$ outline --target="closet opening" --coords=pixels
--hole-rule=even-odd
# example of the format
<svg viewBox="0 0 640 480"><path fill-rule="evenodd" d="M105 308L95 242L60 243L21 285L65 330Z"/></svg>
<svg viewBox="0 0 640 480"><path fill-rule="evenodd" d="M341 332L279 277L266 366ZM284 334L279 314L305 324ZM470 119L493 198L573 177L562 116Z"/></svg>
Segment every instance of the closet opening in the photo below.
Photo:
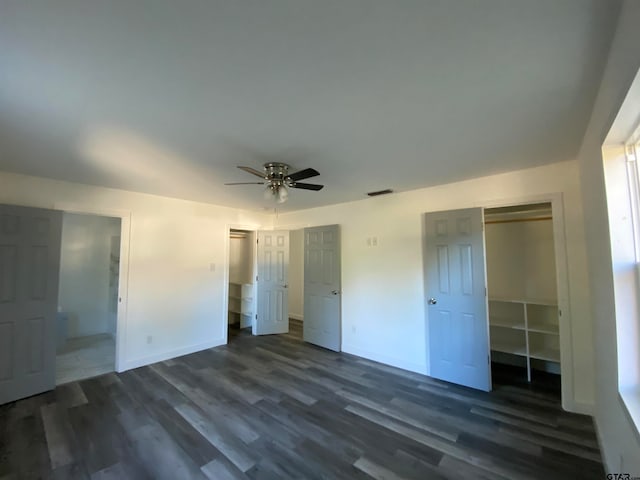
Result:
<svg viewBox="0 0 640 480"><path fill-rule="evenodd" d="M255 327L256 299L256 232L252 231L236 229L230 229L228 303L228 318L227 341L231 342L237 335L252 334Z"/></svg>
<svg viewBox="0 0 640 480"><path fill-rule="evenodd" d="M491 359L491 371L493 382L503 384L528 382L534 386L559 392L561 387L560 366L560 318L558 304L558 289L552 207L551 202L484 209L487 287Z"/></svg>

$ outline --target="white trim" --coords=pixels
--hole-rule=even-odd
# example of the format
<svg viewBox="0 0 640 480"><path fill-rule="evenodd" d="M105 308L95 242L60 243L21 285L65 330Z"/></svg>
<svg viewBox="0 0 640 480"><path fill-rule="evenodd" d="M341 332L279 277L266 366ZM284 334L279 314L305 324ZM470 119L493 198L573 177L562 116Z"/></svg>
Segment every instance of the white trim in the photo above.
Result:
<svg viewBox="0 0 640 480"><path fill-rule="evenodd" d="M569 405L563 405L564 409L573 413L581 414L583 415L594 416L595 412L595 406L596 405L582 402L573 402Z"/></svg>
<svg viewBox="0 0 640 480"><path fill-rule="evenodd" d="M395 367L416 373L428 376L426 365L410 362L383 354L366 350L356 346L342 343L342 352L346 353Z"/></svg>
<svg viewBox="0 0 640 480"><path fill-rule="evenodd" d="M640 260L640 214L639 210L640 202L640 189L637 162L634 145L625 145L625 163L629 197L629 206L631 214L633 240L636 263Z"/></svg>
<svg viewBox="0 0 640 480"><path fill-rule="evenodd" d="M600 426L598 421L598 417L594 415L593 421L595 429L596 437L597 441L601 454L602 458L602 462L604 467L605 472L612 472L616 470L613 467L614 462L608 458L609 452L604 443L601 434L603 430Z"/></svg>
<svg viewBox="0 0 640 480"><path fill-rule="evenodd" d="M640 433L637 427L640 417L640 387L636 386L631 386L633 387L621 388L619 392L619 399L623 407L623 409L631 424L637 426L633 430L636 437L640 441Z"/></svg>
<svg viewBox="0 0 640 480"><path fill-rule="evenodd" d="M562 193L548 193L543 194L481 202L484 208L488 208L523 205L538 203L551 203L552 209L557 291L558 297L558 307L562 314L560 322L561 387L562 405L565 410L580 413L593 412L594 405L576 402L574 395L574 369L571 303L571 296L569 280L569 275L563 195Z"/></svg>
<svg viewBox="0 0 640 480"><path fill-rule="evenodd" d="M226 344L226 337L202 343L185 347L183 347L173 350L126 361L118 372L123 372L132 369L175 358L222 345Z"/></svg>
<svg viewBox="0 0 640 480"><path fill-rule="evenodd" d="M131 230L131 212L126 210L113 209L94 207L66 202L55 202L53 208L67 213L103 216L121 219L120 234L120 265L118 287L118 291L119 301L117 310L115 352L115 372L123 371L121 366L125 364L127 311L128 301L128 294Z"/></svg>
<svg viewBox="0 0 640 480"><path fill-rule="evenodd" d="M297 314L289 312L288 316L291 318L296 319L294 320L304 321L304 316L301 314Z"/></svg>

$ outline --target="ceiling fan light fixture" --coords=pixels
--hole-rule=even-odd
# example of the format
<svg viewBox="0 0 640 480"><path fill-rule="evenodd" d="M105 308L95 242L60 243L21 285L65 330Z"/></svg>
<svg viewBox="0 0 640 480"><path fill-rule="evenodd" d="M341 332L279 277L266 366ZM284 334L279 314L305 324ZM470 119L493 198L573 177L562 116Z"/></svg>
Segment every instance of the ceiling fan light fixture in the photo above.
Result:
<svg viewBox="0 0 640 480"><path fill-rule="evenodd" d="M282 184L277 187L276 201L279 205L287 201L289 194L288 190L286 186L287 185Z"/></svg>
<svg viewBox="0 0 640 480"><path fill-rule="evenodd" d="M263 195L265 200L274 200L276 197L277 193L274 185L272 184L268 184L264 191Z"/></svg>

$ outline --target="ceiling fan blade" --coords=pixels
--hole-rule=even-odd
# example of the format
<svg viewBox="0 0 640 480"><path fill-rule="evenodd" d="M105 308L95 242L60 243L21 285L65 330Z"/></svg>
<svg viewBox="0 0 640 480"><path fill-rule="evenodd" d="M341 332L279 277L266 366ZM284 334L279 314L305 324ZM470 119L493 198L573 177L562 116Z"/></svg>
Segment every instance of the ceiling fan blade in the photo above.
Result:
<svg viewBox="0 0 640 480"><path fill-rule="evenodd" d="M295 188L311 190L317 191L321 190L324 186L324 185L315 184L303 183L295 182L291 184L290 185L291 188Z"/></svg>
<svg viewBox="0 0 640 480"><path fill-rule="evenodd" d="M264 182L233 182L231 183L226 183L223 185L264 185Z"/></svg>
<svg viewBox="0 0 640 480"><path fill-rule="evenodd" d="M295 182L295 181L304 179L309 178L320 175L320 173L314 169L312 168L308 168L288 175L288 176L291 180Z"/></svg>
<svg viewBox="0 0 640 480"><path fill-rule="evenodd" d="M266 178L265 172L261 172L257 170L250 167L242 166L238 166L237 168L262 178Z"/></svg>

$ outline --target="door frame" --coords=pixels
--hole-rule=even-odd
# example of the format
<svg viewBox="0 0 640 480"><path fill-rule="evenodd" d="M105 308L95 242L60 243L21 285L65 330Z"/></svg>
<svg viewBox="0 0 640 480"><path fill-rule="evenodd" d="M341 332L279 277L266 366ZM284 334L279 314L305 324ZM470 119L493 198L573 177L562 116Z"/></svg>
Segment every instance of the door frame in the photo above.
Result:
<svg viewBox="0 0 640 480"><path fill-rule="evenodd" d="M222 315L223 320L222 337L224 344L228 344L228 316L229 294L229 280L230 260L231 230L242 230L252 232L254 239L257 238L257 233L260 228L258 225L236 224L226 224L224 246L223 290ZM257 244L255 241L252 247L253 261L253 269L254 279L257 272ZM252 321L252 334L255 335L255 312ZM254 298L254 305L257 305L257 298ZM257 284L254 289L255 294L257 294Z"/></svg>
<svg viewBox="0 0 640 480"><path fill-rule="evenodd" d="M573 348L572 319L568 273L568 262L564 210L564 201L562 193L550 193L545 194L508 198L482 202L482 208L491 208L513 206L540 203L551 203L552 209L552 215L556 272L556 278L558 301L558 309L562 312L560 324L560 360L561 382L561 398L562 406L565 410L588 414L592 414L592 408L575 401L574 394L573 367Z"/></svg>
<svg viewBox="0 0 640 480"><path fill-rule="evenodd" d="M128 301L128 290L130 253L131 221L131 211L116 209L93 207L65 202L54 203L53 209L61 211L64 213L81 214L117 218L121 219L120 238L120 263L118 285L118 295L119 299L116 317L115 363L115 371L119 373L125 370L126 360L126 341Z"/></svg>

